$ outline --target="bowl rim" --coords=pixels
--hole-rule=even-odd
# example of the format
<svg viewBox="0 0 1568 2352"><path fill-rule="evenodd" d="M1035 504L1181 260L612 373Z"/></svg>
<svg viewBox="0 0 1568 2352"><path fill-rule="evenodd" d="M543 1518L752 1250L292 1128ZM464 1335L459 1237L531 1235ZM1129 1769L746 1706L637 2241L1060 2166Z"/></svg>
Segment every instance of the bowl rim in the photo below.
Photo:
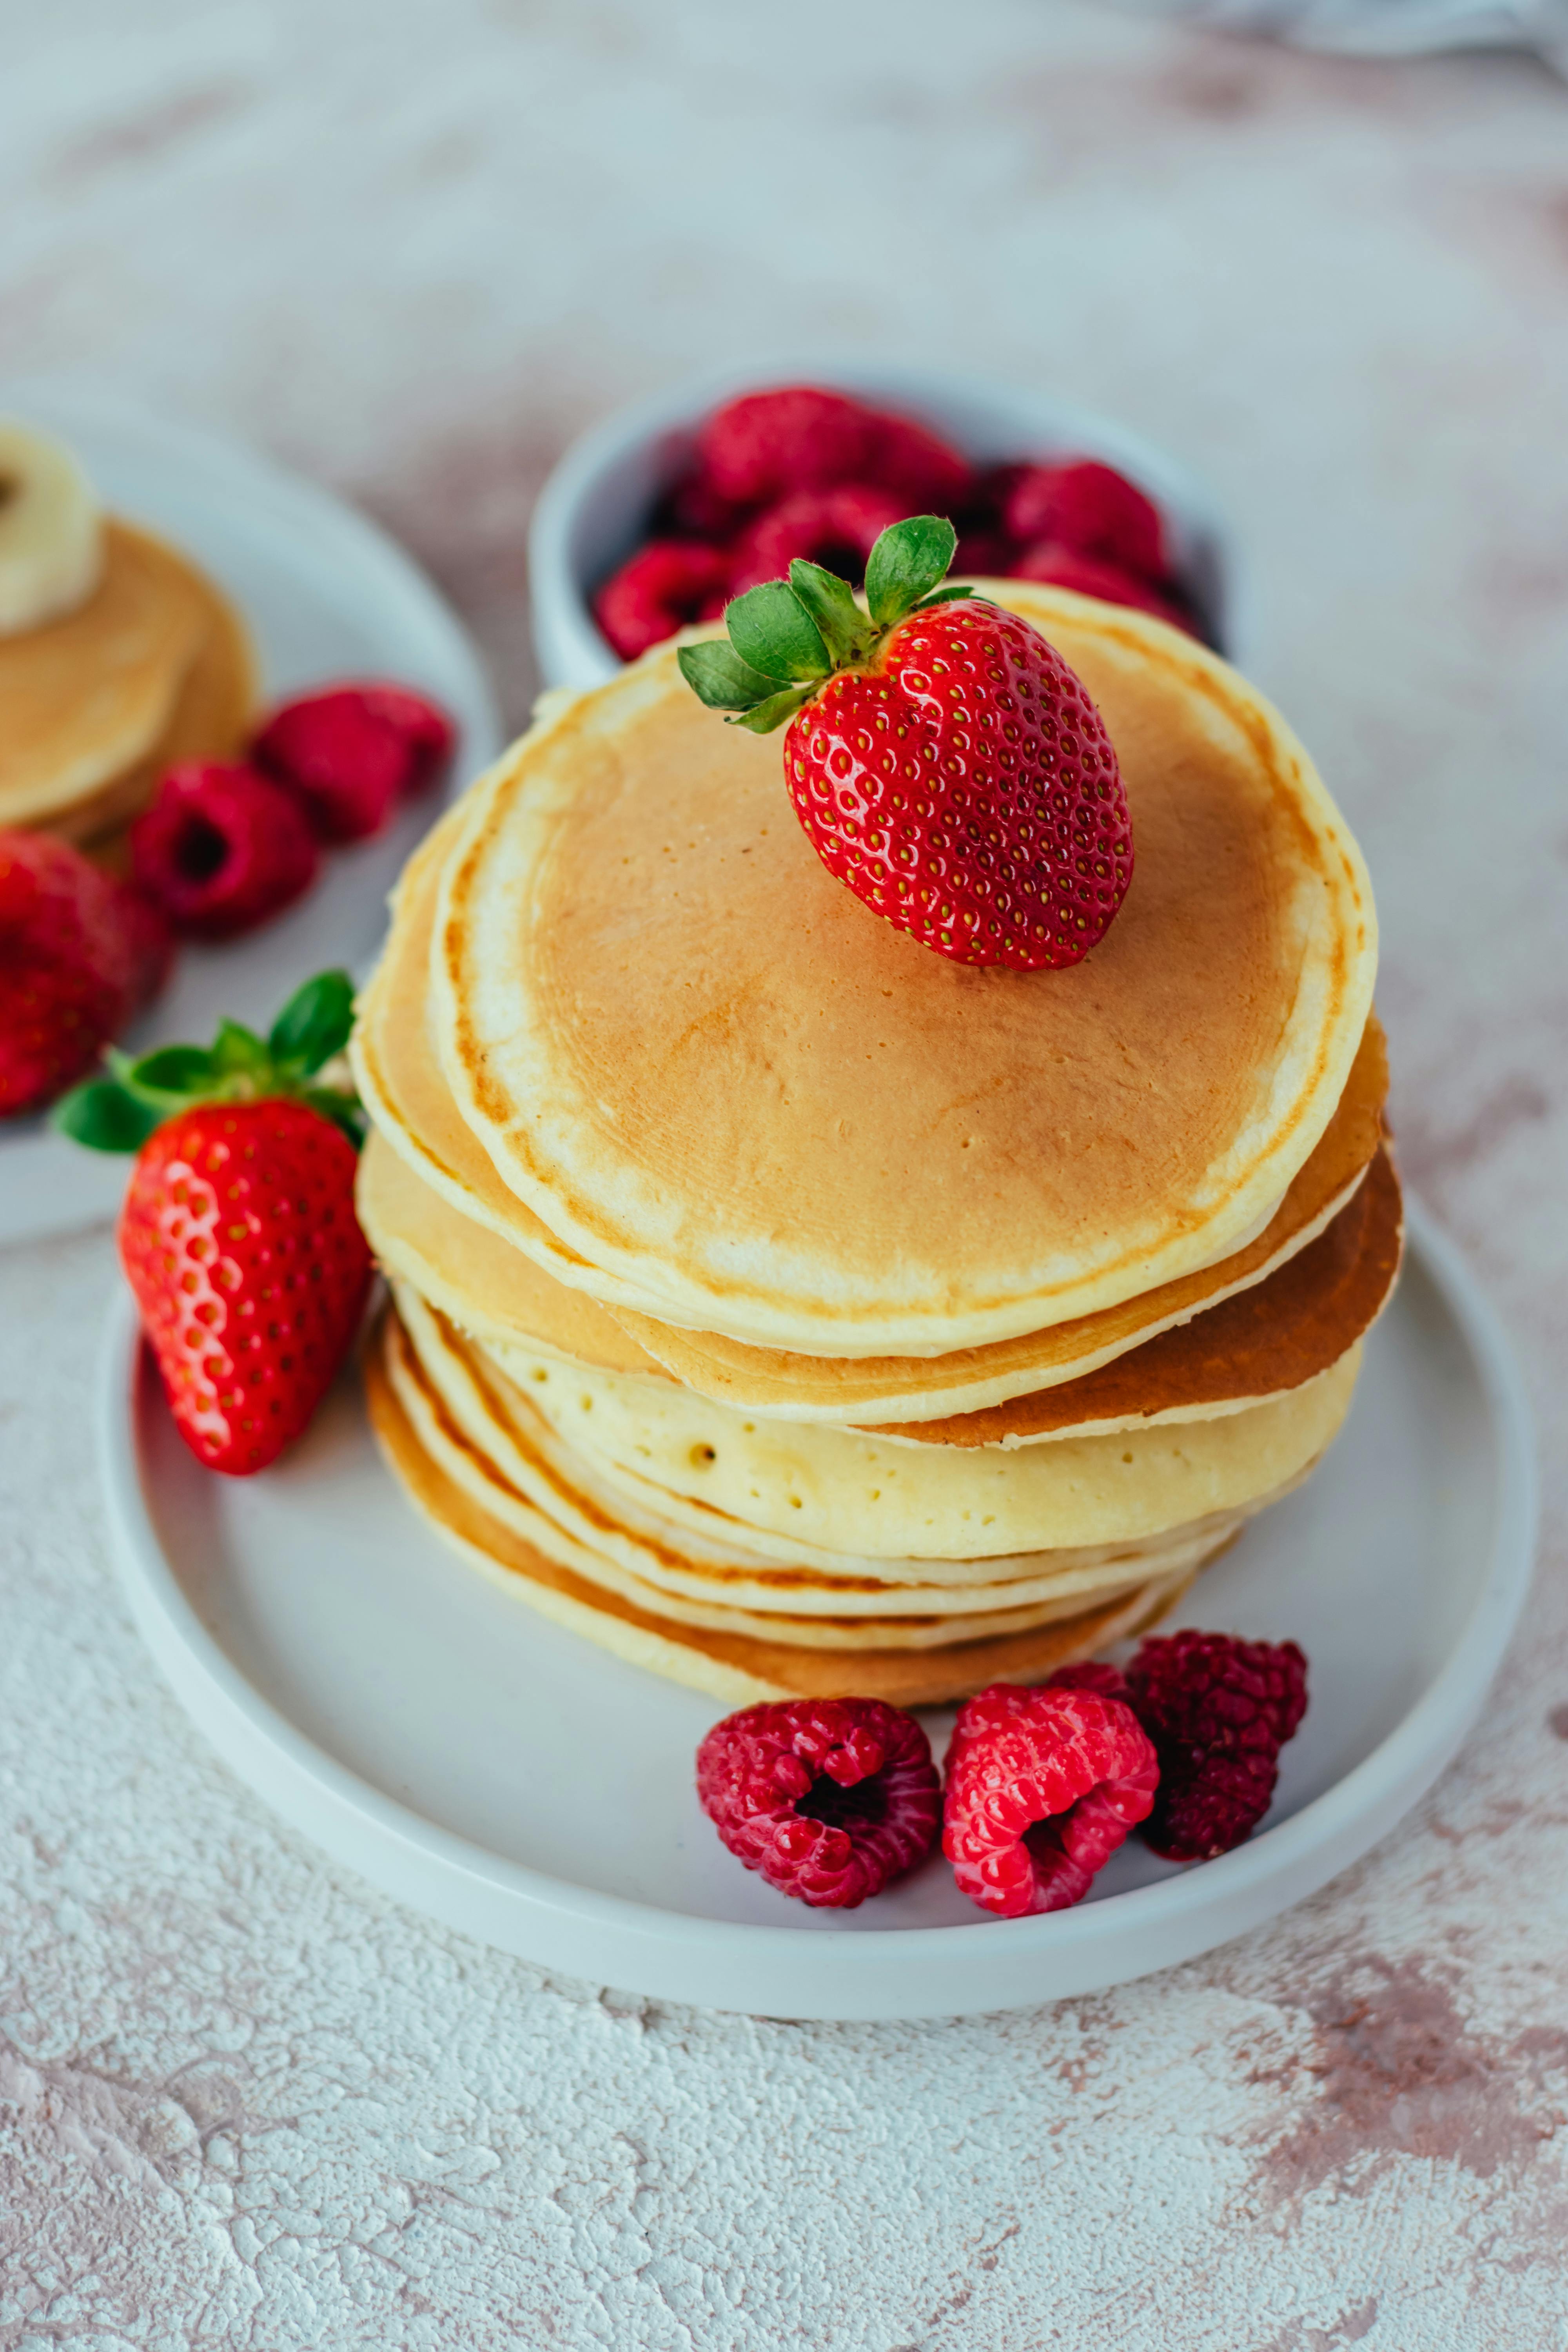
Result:
<svg viewBox="0 0 1568 2352"><path fill-rule="evenodd" d="M697 373L615 410L574 440L551 472L536 503L529 535L532 632L544 686L580 688L604 683L624 666L595 623L587 599L594 579L634 547L647 493L620 490L622 519L614 516L618 478L641 473L668 479L700 419L731 397L792 383L816 383L888 403L946 433L980 457L1079 453L1105 459L1149 492L1173 529L1177 572L1197 605L1211 643L1233 662L1247 640L1236 537L1210 489L1182 460L1119 421L1094 409L996 377L856 355L794 352L770 362L726 365Z"/></svg>

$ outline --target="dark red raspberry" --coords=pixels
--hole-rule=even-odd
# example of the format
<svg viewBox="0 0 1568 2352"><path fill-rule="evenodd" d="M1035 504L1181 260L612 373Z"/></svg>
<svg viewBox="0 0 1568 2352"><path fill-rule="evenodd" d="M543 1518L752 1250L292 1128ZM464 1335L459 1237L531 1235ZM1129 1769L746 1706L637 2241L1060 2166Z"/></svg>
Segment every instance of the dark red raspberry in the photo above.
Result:
<svg viewBox="0 0 1568 2352"><path fill-rule="evenodd" d="M752 510L720 496L700 463L694 463L674 484L656 509L653 537L673 536L699 541L717 548L731 540Z"/></svg>
<svg viewBox="0 0 1568 2352"><path fill-rule="evenodd" d="M389 681L345 682L294 698L277 709L251 744L251 762L298 797L320 838L338 844L369 837L384 827L398 802L434 783L449 763L455 745L455 726L446 712L427 698Z"/></svg>
<svg viewBox="0 0 1568 2352"><path fill-rule="evenodd" d="M1007 460L983 466L973 473L963 514L952 519L962 528L971 528L1007 537L1006 510L1016 487L1033 468L1026 462Z"/></svg>
<svg viewBox="0 0 1568 2352"><path fill-rule="evenodd" d="M973 494L974 477L967 459L925 427L901 416L873 411L865 478L888 488L900 503L899 520L910 513L935 512L952 517L963 509Z"/></svg>
<svg viewBox="0 0 1568 2352"><path fill-rule="evenodd" d="M883 530L901 520L909 509L889 491L874 485L845 484L828 489L803 492L786 499L759 516L736 544L731 593L738 594L761 583L786 576L790 561L802 556L857 585L863 578L869 551Z"/></svg>
<svg viewBox="0 0 1568 2352"><path fill-rule="evenodd" d="M1045 541L1029 549L1011 566L1011 577L1053 584L1112 604L1147 612L1191 634L1195 634L1191 616L1169 596L1145 580L1096 558L1077 553L1058 542Z"/></svg>
<svg viewBox="0 0 1568 2352"><path fill-rule="evenodd" d="M167 926L137 891L109 876L70 845L31 832L0 832L0 1118L43 1107L89 1070L101 1049L163 983L172 950Z"/></svg>
<svg viewBox="0 0 1568 2352"><path fill-rule="evenodd" d="M860 404L839 394L812 386L787 386L741 396L708 417L698 436L699 468L712 495L734 506L752 506L773 501L795 491L823 488L867 474L874 418Z"/></svg>
<svg viewBox="0 0 1568 2352"><path fill-rule="evenodd" d="M692 622L717 617L723 608L731 575L731 560L722 550L694 541L655 541L642 548L603 584L593 598L593 611L600 629L624 660L631 661Z"/></svg>
<svg viewBox="0 0 1568 2352"><path fill-rule="evenodd" d="M1006 530L1022 546L1030 547L1047 541L1156 583L1164 578L1168 568L1160 512L1145 494L1112 468L1098 461L1084 459L1028 467L1014 483L1006 498L1005 519Z"/></svg>
<svg viewBox="0 0 1568 2352"><path fill-rule="evenodd" d="M302 894L316 876L321 853L304 811L290 793L247 765L195 762L173 769L163 780L154 802L131 828L131 854L135 882L160 908L176 930L206 940L233 936L270 918Z"/></svg>
<svg viewBox="0 0 1568 2352"><path fill-rule="evenodd" d="M1154 1749L1129 1706L1094 1689L995 1685L962 1706L947 1755L943 1844L961 1890L980 1906L1007 1918L1064 1907L1081 1900L1097 1872L1153 1804L1158 1771Z"/></svg>
<svg viewBox="0 0 1568 2352"><path fill-rule="evenodd" d="M922 1859L933 1846L941 1813L940 1784L925 1732L911 1716L875 1699L769 1702L740 1710L712 1728L697 1752L699 1798L730 1852L783 1893L817 1906L855 1907Z"/></svg>
<svg viewBox="0 0 1568 2352"><path fill-rule="evenodd" d="M1174 1860L1212 1858L1242 1843L1268 1810L1277 1780L1279 1749L1294 1735L1307 1706L1307 1660L1297 1643L1247 1643L1226 1634L1187 1630L1145 1640L1127 1672L1132 1706L1155 1743L1162 1770L1158 1797L1142 1833L1154 1851Z"/></svg>
<svg viewBox="0 0 1568 2352"><path fill-rule="evenodd" d="M954 580L1008 576L1012 570L1016 551L1011 542L1000 532L978 529L965 531L960 536L951 569Z"/></svg>
<svg viewBox="0 0 1568 2352"><path fill-rule="evenodd" d="M1088 1660L1071 1664L1058 1669L1047 1679L1044 1688L1086 1690L1125 1704L1131 1703L1127 1682L1120 1668L1108 1662Z"/></svg>

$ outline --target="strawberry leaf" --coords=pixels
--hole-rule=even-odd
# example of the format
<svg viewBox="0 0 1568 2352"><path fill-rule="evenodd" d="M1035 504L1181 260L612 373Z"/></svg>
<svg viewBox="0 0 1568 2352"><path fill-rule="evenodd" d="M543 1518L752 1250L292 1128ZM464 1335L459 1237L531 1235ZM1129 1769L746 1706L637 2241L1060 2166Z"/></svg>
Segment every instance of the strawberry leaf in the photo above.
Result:
<svg viewBox="0 0 1568 2352"><path fill-rule="evenodd" d="M270 1059L265 1043L247 1027L226 1017L220 1022L211 1051L214 1068L222 1076L262 1077L270 1072Z"/></svg>
<svg viewBox="0 0 1568 2352"><path fill-rule="evenodd" d="M290 1076L311 1075L346 1045L352 1028L353 1016L353 984L348 973L340 970L322 972L305 983L287 1003L269 1033L267 1048L279 1069Z"/></svg>
<svg viewBox="0 0 1568 2352"><path fill-rule="evenodd" d="M882 629L893 625L941 583L956 552L957 536L951 520L936 516L911 517L885 530L874 544L867 565L866 590L871 617Z"/></svg>
<svg viewBox="0 0 1568 2352"><path fill-rule="evenodd" d="M805 686L781 691L745 712L731 717L724 723L741 726L755 733L763 734L773 731L790 719L811 698L812 687Z"/></svg>
<svg viewBox="0 0 1568 2352"><path fill-rule="evenodd" d="M96 1078L77 1086L54 1106L49 1122L59 1132L87 1148L106 1152L135 1152L161 1123L165 1113L134 1096L114 1078Z"/></svg>
<svg viewBox="0 0 1568 2352"><path fill-rule="evenodd" d="M792 560L789 572L789 587L816 624L836 668L863 658L870 652L876 633L845 579L801 557Z"/></svg>
<svg viewBox="0 0 1568 2352"><path fill-rule="evenodd" d="M123 1088L146 1104L176 1108L192 1098L211 1097L218 1076L213 1053L201 1047L178 1044L165 1046L129 1063L115 1055L116 1076Z"/></svg>
<svg viewBox="0 0 1568 2352"><path fill-rule="evenodd" d="M832 663L817 625L786 582L773 580L752 589L727 605L724 618L731 645L743 661L773 681L820 680L831 674Z"/></svg>
<svg viewBox="0 0 1568 2352"><path fill-rule="evenodd" d="M761 674L743 660L730 643L720 640L679 648L678 660L683 676L705 706L724 710L745 710L777 692L777 679Z"/></svg>

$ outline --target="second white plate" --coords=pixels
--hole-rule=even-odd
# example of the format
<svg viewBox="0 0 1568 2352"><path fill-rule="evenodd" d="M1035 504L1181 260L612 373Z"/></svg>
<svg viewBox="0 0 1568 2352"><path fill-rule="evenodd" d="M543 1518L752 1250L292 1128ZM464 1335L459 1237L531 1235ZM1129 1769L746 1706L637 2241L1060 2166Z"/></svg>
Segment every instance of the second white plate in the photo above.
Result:
<svg viewBox="0 0 1568 2352"><path fill-rule="evenodd" d="M258 1479L229 1482L204 1473L180 1442L123 1302L106 1351L101 1435L111 1528L131 1601L152 1650L195 1722L258 1793L340 1860L437 1919L543 1965L664 1999L800 2018L893 2018L1004 2008L1098 1989L1192 1957L1279 1912L1357 1860L1431 1784L1477 1713L1528 1593L1536 1505L1528 1411L1505 1339L1453 1249L1415 1210L1410 1262L1392 1307L1373 1333L1351 1419L1321 1471L1198 1581L1180 1622L1303 1643L1310 1663L1310 1705L1264 1830L1226 1858L1181 1870L1129 1841L1077 1910L1010 1923L986 1918L960 1896L940 1856L858 1912L814 1912L774 1893L723 1851L694 1797L693 1753L720 1708L562 1632L447 1552L415 1517L374 1453L355 1384L346 1379L294 1454ZM926 1716L939 1759L952 1717Z"/></svg>
<svg viewBox="0 0 1568 2352"><path fill-rule="evenodd" d="M460 788L494 758L501 744L499 717L478 656L461 625L425 575L390 539L339 499L253 453L187 426L172 425L83 392L0 386L0 409L68 438L80 453L106 505L185 548L217 580L246 615L261 654L263 695L274 698L336 677L388 676L428 690L452 712L460 732L450 787ZM312 892L277 920L226 946L183 949L171 983L127 1042L141 1050L176 1038L205 1043L225 1013L264 1030L294 985L323 967L367 965L384 931L385 896L440 803L430 796L408 805L378 839L328 856ZM128 1163L68 1144L38 1119L0 1123L0 1244L79 1226L115 1213Z"/></svg>

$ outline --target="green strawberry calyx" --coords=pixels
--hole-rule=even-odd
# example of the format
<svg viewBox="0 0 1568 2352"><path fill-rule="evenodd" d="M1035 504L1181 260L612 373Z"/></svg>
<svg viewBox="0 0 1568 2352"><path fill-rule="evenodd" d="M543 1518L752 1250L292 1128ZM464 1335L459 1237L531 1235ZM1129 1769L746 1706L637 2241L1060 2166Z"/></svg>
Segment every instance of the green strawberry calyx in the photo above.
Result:
<svg viewBox="0 0 1568 2352"><path fill-rule="evenodd" d="M915 612L975 594L968 586L943 583L958 543L952 521L939 516L917 516L890 526L879 536L867 562L864 610L846 580L802 558L792 561L788 579L763 583L730 602L724 613L727 638L681 647L677 656L683 675L702 703L730 714L728 721L758 733L769 733L794 717L834 674L868 666L893 628Z"/></svg>
<svg viewBox="0 0 1568 2352"><path fill-rule="evenodd" d="M75 1141L101 1152L133 1152L166 1120L200 1105L240 1103L283 1097L302 1102L339 1127L357 1147L363 1137L363 1116L352 1087L326 1067L342 1053L353 1023L353 985L346 971L328 971L305 982L288 1001L265 1039L231 1019L222 1021L211 1047L167 1045L135 1059L107 1048L104 1074L86 1080L63 1097L51 1112L51 1124Z"/></svg>

